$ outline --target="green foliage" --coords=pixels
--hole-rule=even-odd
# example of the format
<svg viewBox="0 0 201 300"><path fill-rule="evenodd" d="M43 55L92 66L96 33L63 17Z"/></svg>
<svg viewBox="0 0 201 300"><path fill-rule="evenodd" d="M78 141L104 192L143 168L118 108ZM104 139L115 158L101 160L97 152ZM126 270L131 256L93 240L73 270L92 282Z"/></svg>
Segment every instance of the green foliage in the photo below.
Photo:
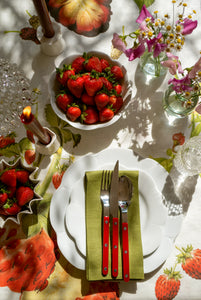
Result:
<svg viewBox="0 0 201 300"><path fill-rule="evenodd" d="M145 3L146 7L148 7L155 2L153 1L155 0L134 0L134 1L137 5L140 11L142 7Z"/></svg>

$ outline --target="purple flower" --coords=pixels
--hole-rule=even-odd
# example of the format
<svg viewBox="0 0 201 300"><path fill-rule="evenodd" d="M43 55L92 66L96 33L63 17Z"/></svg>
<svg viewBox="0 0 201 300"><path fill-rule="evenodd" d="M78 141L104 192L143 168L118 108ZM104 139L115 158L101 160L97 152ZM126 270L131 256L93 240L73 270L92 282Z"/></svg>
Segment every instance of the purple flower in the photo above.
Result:
<svg viewBox="0 0 201 300"><path fill-rule="evenodd" d="M160 53L166 49L167 47L167 45L163 43L161 43L159 42L162 36L162 33L159 33L157 37L149 40L147 40L148 51L151 52L153 51L153 55L154 57L158 57Z"/></svg>
<svg viewBox="0 0 201 300"><path fill-rule="evenodd" d="M126 56L130 59L128 60L131 61L137 58L142 56L145 51L145 46L143 42L141 43L135 48L131 48L126 50L125 52Z"/></svg>
<svg viewBox="0 0 201 300"><path fill-rule="evenodd" d="M136 20L136 22L140 24L148 17L150 17L153 22L154 18L153 17L147 9L145 5L143 5L142 9L139 16Z"/></svg>
<svg viewBox="0 0 201 300"><path fill-rule="evenodd" d="M117 33L114 33L113 36L112 43L114 48L115 48L123 52L125 52L126 48L126 46L124 42L122 40Z"/></svg>
<svg viewBox="0 0 201 300"><path fill-rule="evenodd" d="M175 79L177 78L171 79L168 81L168 84L172 84L172 86L173 90L177 93L182 93L186 91L192 91L193 89L192 84L191 86L191 81L187 74L186 76L181 79Z"/></svg>
<svg viewBox="0 0 201 300"><path fill-rule="evenodd" d="M169 70L170 74L175 75L178 69L178 73L183 73L183 70L179 61L179 57L172 54L168 52L167 53L168 60L162 61L161 64L166 67L170 69Z"/></svg>
<svg viewBox="0 0 201 300"><path fill-rule="evenodd" d="M183 27L182 32L180 32L184 35L191 34L193 30L197 27L197 20L193 21L187 18L185 18L181 24Z"/></svg>
<svg viewBox="0 0 201 300"><path fill-rule="evenodd" d="M201 56L199 59L192 68L189 73L189 78L195 78L197 71L198 73L201 69Z"/></svg>

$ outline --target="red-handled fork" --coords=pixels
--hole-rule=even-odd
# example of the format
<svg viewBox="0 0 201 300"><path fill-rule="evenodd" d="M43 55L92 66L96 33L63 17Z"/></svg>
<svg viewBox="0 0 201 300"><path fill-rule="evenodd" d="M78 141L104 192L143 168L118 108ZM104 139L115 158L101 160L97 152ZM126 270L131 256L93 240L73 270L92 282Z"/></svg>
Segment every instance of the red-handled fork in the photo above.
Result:
<svg viewBox="0 0 201 300"><path fill-rule="evenodd" d="M101 181L101 185L100 198L102 202L103 206L103 221L102 225L103 229L103 234L102 253L102 273L103 275L107 275L108 273L109 253L109 193L110 183L109 185L110 179L110 171L103 171Z"/></svg>

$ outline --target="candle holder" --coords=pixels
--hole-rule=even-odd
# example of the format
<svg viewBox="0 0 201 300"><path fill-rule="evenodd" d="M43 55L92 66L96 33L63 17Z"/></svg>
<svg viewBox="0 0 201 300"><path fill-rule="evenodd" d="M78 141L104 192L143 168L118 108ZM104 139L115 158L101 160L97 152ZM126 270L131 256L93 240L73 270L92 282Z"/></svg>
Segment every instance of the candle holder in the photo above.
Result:
<svg viewBox="0 0 201 300"><path fill-rule="evenodd" d="M45 155L50 155L56 152L60 146L60 142L59 142L57 137L55 133L49 129L45 127L43 127L47 132L49 135L51 139L49 143L45 145L43 144L39 141L36 143L35 148L36 152L40 152L38 153Z"/></svg>
<svg viewBox="0 0 201 300"><path fill-rule="evenodd" d="M58 23L52 22L53 28L55 32L55 33L52 38L48 38L43 34L42 27L39 27L39 35L38 37L41 43L40 48L41 46L41 52L46 55L51 56L56 56L62 53L64 49L65 45L65 42L62 36L61 30L61 26Z"/></svg>

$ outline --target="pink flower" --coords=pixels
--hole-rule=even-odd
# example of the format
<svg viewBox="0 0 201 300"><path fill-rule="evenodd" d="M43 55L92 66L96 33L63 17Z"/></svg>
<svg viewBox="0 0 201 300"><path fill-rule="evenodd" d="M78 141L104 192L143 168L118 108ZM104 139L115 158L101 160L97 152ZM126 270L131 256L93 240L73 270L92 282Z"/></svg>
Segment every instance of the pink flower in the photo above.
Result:
<svg viewBox="0 0 201 300"><path fill-rule="evenodd" d="M114 48L115 48L123 52L127 51L126 50L126 46L124 42L122 40L117 33L114 33L113 36L112 43Z"/></svg>
<svg viewBox="0 0 201 300"><path fill-rule="evenodd" d="M126 50L125 52L126 56L130 59L128 60L131 61L137 58L137 57L141 57L145 51L145 46L143 42L141 43L135 48L131 48Z"/></svg>
<svg viewBox="0 0 201 300"><path fill-rule="evenodd" d="M151 52L153 51L153 55L154 57L158 57L160 53L166 49L167 47L167 45L163 43L161 43L159 42L162 37L162 33L159 33L157 37L149 40L147 40L148 51Z"/></svg>
<svg viewBox="0 0 201 300"><path fill-rule="evenodd" d="M197 27L197 20L193 21L187 18L185 18L181 24L183 27L183 29L181 33L184 35L191 34L193 30Z"/></svg>
<svg viewBox="0 0 201 300"><path fill-rule="evenodd" d="M175 75L177 72L178 69L178 73L183 73L183 70L179 61L179 57L167 52L167 54L166 54L168 58L168 60L162 61L161 64L166 67L170 69L169 70L170 74Z"/></svg>
<svg viewBox="0 0 201 300"><path fill-rule="evenodd" d="M148 17L152 18L151 19L152 22L154 19L153 17L148 10L147 11L146 5L143 5L142 9L139 16L136 20L136 22L140 24Z"/></svg>
<svg viewBox="0 0 201 300"><path fill-rule="evenodd" d="M181 79L175 79L177 78L171 79L168 81L168 84L172 84L172 86L173 90L177 93L182 93L186 91L192 91L193 89L192 84L191 86L191 81L187 74L186 76Z"/></svg>
<svg viewBox="0 0 201 300"><path fill-rule="evenodd" d="M197 71L198 73L201 69L201 56L199 59L192 68L190 72L189 73L189 78L195 78Z"/></svg>

